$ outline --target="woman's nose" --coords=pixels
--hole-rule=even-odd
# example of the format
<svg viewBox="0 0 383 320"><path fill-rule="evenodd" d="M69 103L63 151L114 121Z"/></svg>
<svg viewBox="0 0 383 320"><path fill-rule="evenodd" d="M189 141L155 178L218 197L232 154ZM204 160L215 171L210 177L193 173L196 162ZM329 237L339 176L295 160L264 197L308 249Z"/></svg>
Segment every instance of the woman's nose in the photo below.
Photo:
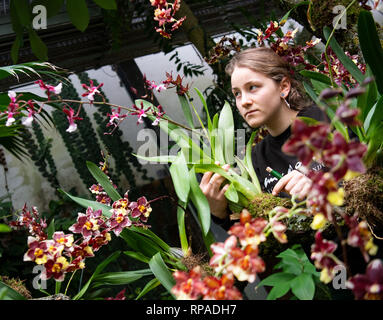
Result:
<svg viewBox="0 0 383 320"><path fill-rule="evenodd" d="M241 105L242 107L246 107L252 104L252 102L251 98L248 94L244 93L242 93L241 100Z"/></svg>

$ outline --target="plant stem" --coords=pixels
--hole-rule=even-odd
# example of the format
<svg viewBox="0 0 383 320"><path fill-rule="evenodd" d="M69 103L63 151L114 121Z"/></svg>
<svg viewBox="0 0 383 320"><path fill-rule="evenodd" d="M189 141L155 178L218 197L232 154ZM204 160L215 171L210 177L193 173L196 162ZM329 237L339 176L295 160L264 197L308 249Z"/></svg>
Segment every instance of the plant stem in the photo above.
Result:
<svg viewBox="0 0 383 320"><path fill-rule="evenodd" d="M67 291L72 280L74 275L75 274L77 270L75 270L72 274L67 284L64 294L65 296L67 293Z"/></svg>
<svg viewBox="0 0 383 320"><path fill-rule="evenodd" d="M345 266L347 273L348 277L351 276L351 272L348 264L347 251L346 245L346 241L343 237L342 232L336 220L336 217L331 213L332 222L336 231L338 237L341 245L342 247L342 252L343 262Z"/></svg>
<svg viewBox="0 0 383 320"><path fill-rule="evenodd" d="M59 294L60 293L61 285L62 283L60 281L56 281L55 284L55 294Z"/></svg>

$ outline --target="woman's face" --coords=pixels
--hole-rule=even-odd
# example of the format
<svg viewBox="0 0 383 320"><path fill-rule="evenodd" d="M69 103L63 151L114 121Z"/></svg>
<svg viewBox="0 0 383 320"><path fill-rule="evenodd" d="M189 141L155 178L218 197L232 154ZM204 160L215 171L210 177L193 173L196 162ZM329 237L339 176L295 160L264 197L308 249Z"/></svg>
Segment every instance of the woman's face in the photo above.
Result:
<svg viewBox="0 0 383 320"><path fill-rule="evenodd" d="M245 67L236 67L231 76L231 81L232 91L236 100L236 105L240 113L246 122L253 128L259 127L263 125L269 126L274 120L278 118L277 113L281 110L282 106L281 92L283 92L280 86L277 82L261 73L257 72Z"/></svg>

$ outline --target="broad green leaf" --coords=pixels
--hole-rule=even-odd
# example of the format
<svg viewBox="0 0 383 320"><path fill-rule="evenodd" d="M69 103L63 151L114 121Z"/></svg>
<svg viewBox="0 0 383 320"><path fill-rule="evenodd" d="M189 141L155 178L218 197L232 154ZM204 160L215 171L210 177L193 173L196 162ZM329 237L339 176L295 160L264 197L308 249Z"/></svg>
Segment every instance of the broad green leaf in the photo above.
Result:
<svg viewBox="0 0 383 320"><path fill-rule="evenodd" d="M257 130L254 130L252 133L250 138L246 146L246 155L245 153L244 163L249 174L251 178L252 182L255 186L258 193L262 193L261 188L259 180L255 172L252 161L252 153L253 143L257 133Z"/></svg>
<svg viewBox="0 0 383 320"><path fill-rule="evenodd" d="M210 207L207 199L200 188L197 180L195 170L193 166L189 172L190 190L190 198L197 210L199 221L201 225L203 233L206 236L210 229L211 219L210 211Z"/></svg>
<svg viewBox="0 0 383 320"><path fill-rule="evenodd" d="M329 43L330 46L336 55L337 57L343 65L350 73L360 85L364 81L364 76L355 63L345 54L343 50L334 37L332 37ZM326 26L323 31L326 41L328 40L331 33L331 29L330 28Z"/></svg>
<svg viewBox="0 0 383 320"><path fill-rule="evenodd" d="M248 180L243 178L232 170L229 169L229 172L226 171L219 166L214 164L195 164L195 171L198 173L204 173L210 171L212 171L221 175L234 184L235 188L245 196L248 200L252 200L258 194L255 185Z"/></svg>
<svg viewBox="0 0 383 320"><path fill-rule="evenodd" d="M152 275L152 271L149 269L145 269L141 270L127 271L118 272L114 272L99 274L94 277L91 286L92 288L96 288L105 285L125 285L133 282L145 276Z"/></svg>
<svg viewBox="0 0 383 320"><path fill-rule="evenodd" d="M216 144L216 139L218 124L219 115L217 112L213 117L212 125L212 129L210 133L211 153L214 160L222 162L223 164L223 156L222 149L219 149L220 154L217 155L216 152L217 149ZM220 158L222 158L222 160L220 161Z"/></svg>
<svg viewBox="0 0 383 320"><path fill-rule="evenodd" d="M304 70L300 71L300 74L306 77L312 79L310 80L315 80L322 83L326 84L327 86L331 86L332 84L330 79L327 75L317 72L307 70Z"/></svg>
<svg viewBox="0 0 383 320"><path fill-rule="evenodd" d="M312 300L314 296L315 292L315 284L313 280L312 276L306 273L303 273L291 281L290 285L293 293L298 299L303 300Z"/></svg>
<svg viewBox="0 0 383 320"><path fill-rule="evenodd" d="M173 123L165 114L162 119L159 121L158 126L181 148L184 148L185 155L187 156L187 161L190 162L197 163L201 162L206 163L211 163L212 159L205 153L195 141L186 134L184 129ZM145 109L150 108L155 110L156 108L151 103L141 99L138 99L134 101L137 106L143 104ZM148 118L153 121L155 120L155 116L148 114ZM187 153L186 149L191 149Z"/></svg>
<svg viewBox="0 0 383 320"><path fill-rule="evenodd" d="M66 6L69 17L74 26L79 30L83 32L88 26L90 19L89 13L86 1L84 0L66 0Z"/></svg>
<svg viewBox="0 0 383 320"><path fill-rule="evenodd" d="M117 5L115 0L93 0L97 5L104 9L109 10L115 10L117 9Z"/></svg>
<svg viewBox="0 0 383 320"><path fill-rule="evenodd" d="M280 273L276 273L272 274L266 278L264 279L257 285L258 287L263 286L276 286L282 282L288 282L295 278L296 277L294 274L281 272Z"/></svg>
<svg viewBox="0 0 383 320"><path fill-rule="evenodd" d="M375 103L377 99L378 93L377 88L376 81L371 81L366 87L366 92L361 95L357 98L357 105L358 107L361 111L360 118L363 123L367 116L367 115ZM373 74L369 65L367 63L366 72L366 77L371 77L374 75Z"/></svg>
<svg viewBox="0 0 383 320"><path fill-rule="evenodd" d="M131 251L124 251L123 253L128 256L133 258L137 260L145 263L149 263L150 259L151 258L146 257L146 256L139 252Z"/></svg>
<svg viewBox="0 0 383 320"><path fill-rule="evenodd" d="M177 219L179 234L181 246L184 256L188 253L188 249L189 249L186 231L185 224L185 214L186 204L187 203L180 200L178 201L177 212Z"/></svg>
<svg viewBox="0 0 383 320"><path fill-rule="evenodd" d="M157 278L153 278L155 279L150 280L145 286L136 298L135 300L137 300L144 296L146 294L150 291L157 287L157 286L161 284L161 283Z"/></svg>
<svg viewBox="0 0 383 320"><path fill-rule="evenodd" d="M3 282L1 280L0 283L0 288L1 292L2 300L26 300L26 298L22 295Z"/></svg>
<svg viewBox="0 0 383 320"><path fill-rule="evenodd" d="M153 273L156 277L167 290L169 293L173 295L171 291L176 282L165 263L164 262L160 254L158 252L157 254L153 256L149 263L149 266Z"/></svg>
<svg viewBox="0 0 383 320"><path fill-rule="evenodd" d="M92 275L88 281L84 286L79 293L72 298L72 300L78 300L85 294L93 280L97 275L101 273L106 266L118 258L121 252L120 251L116 251L108 257L101 263L99 264Z"/></svg>
<svg viewBox="0 0 383 320"><path fill-rule="evenodd" d="M75 202L84 207L85 208L91 207L93 210L97 210L101 209L104 216L108 217L108 219L111 215L111 211L110 213L111 207L108 206L103 204L96 201L89 200L73 196L60 189L57 190L67 196Z"/></svg>
<svg viewBox="0 0 383 320"><path fill-rule="evenodd" d="M92 175L103 188L104 190L113 201L116 201L122 198L122 196L120 196L118 192L113 186L108 177L97 165L92 162L86 160L86 164L88 169Z"/></svg>
<svg viewBox="0 0 383 320"><path fill-rule="evenodd" d="M289 291L290 287L290 283L279 283L279 284L273 287L270 291L267 297L267 300L275 300L283 296Z"/></svg>
<svg viewBox="0 0 383 320"><path fill-rule="evenodd" d="M132 155L133 155L140 159L146 160L150 162L161 163L172 163L176 158L176 156L172 155L167 155L148 157L143 156L132 153Z"/></svg>
<svg viewBox="0 0 383 320"><path fill-rule="evenodd" d="M195 128L191 111L187 97L184 95L178 95L179 100L181 105L182 110L186 120L190 128L194 129Z"/></svg>
<svg viewBox="0 0 383 320"><path fill-rule="evenodd" d="M372 134L371 130L373 130L374 126L383 120L383 96L381 96L379 100L372 107L367 115L363 125L365 131L367 135L368 136Z"/></svg>
<svg viewBox="0 0 383 320"><path fill-rule="evenodd" d="M186 203L187 201L190 189L189 175L189 171L186 162L185 158L182 152L179 152L177 158L173 162L169 168L169 169L177 196L182 202Z"/></svg>
<svg viewBox="0 0 383 320"><path fill-rule="evenodd" d="M376 82L379 92L383 95L383 51L373 16L370 11L362 10L359 15L358 20L358 38L361 50L363 54L363 58L370 67L375 77Z"/></svg>
<svg viewBox="0 0 383 320"><path fill-rule="evenodd" d="M226 101L220 113L218 124L218 139L221 144L223 149L224 163L219 163L222 165L226 163L231 164L235 163L234 162L234 121L232 112L230 104Z"/></svg>
<svg viewBox="0 0 383 320"><path fill-rule="evenodd" d="M34 54L38 59L43 61L48 60L48 50L46 44L43 42L34 29L30 29L28 32L31 46L31 49Z"/></svg>
<svg viewBox="0 0 383 320"><path fill-rule="evenodd" d="M131 230L127 228L126 228L120 233L120 237L125 240L128 246L129 247L133 249L134 251L139 252L148 258L150 258L155 254L159 252L164 252L164 250L158 245L153 241L147 237Z"/></svg>
<svg viewBox="0 0 383 320"><path fill-rule="evenodd" d="M322 82L318 81L314 79L311 79L311 84L312 82L313 87L317 94L319 96L322 91L327 88L328 88L328 85Z"/></svg>
<svg viewBox="0 0 383 320"><path fill-rule="evenodd" d="M226 198L231 201L235 203L238 202L239 198L238 196L238 192L237 192L233 183L230 183L229 187L228 188L224 193Z"/></svg>
<svg viewBox="0 0 383 320"><path fill-rule="evenodd" d="M149 229L142 228L134 226L131 226L130 229L131 230L135 232L146 236L163 249L164 251L169 252L170 252L170 246L154 233Z"/></svg>

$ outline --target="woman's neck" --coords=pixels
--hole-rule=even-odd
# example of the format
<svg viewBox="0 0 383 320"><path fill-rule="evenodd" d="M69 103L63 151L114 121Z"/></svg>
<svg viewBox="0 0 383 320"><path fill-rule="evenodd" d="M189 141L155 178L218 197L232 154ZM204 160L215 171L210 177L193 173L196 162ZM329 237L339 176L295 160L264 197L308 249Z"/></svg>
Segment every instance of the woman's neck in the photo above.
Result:
<svg viewBox="0 0 383 320"><path fill-rule="evenodd" d="M280 110L273 118L271 122L266 124L266 127L270 134L275 137L279 135L285 131L293 122L297 116L297 114L300 112L283 107Z"/></svg>

